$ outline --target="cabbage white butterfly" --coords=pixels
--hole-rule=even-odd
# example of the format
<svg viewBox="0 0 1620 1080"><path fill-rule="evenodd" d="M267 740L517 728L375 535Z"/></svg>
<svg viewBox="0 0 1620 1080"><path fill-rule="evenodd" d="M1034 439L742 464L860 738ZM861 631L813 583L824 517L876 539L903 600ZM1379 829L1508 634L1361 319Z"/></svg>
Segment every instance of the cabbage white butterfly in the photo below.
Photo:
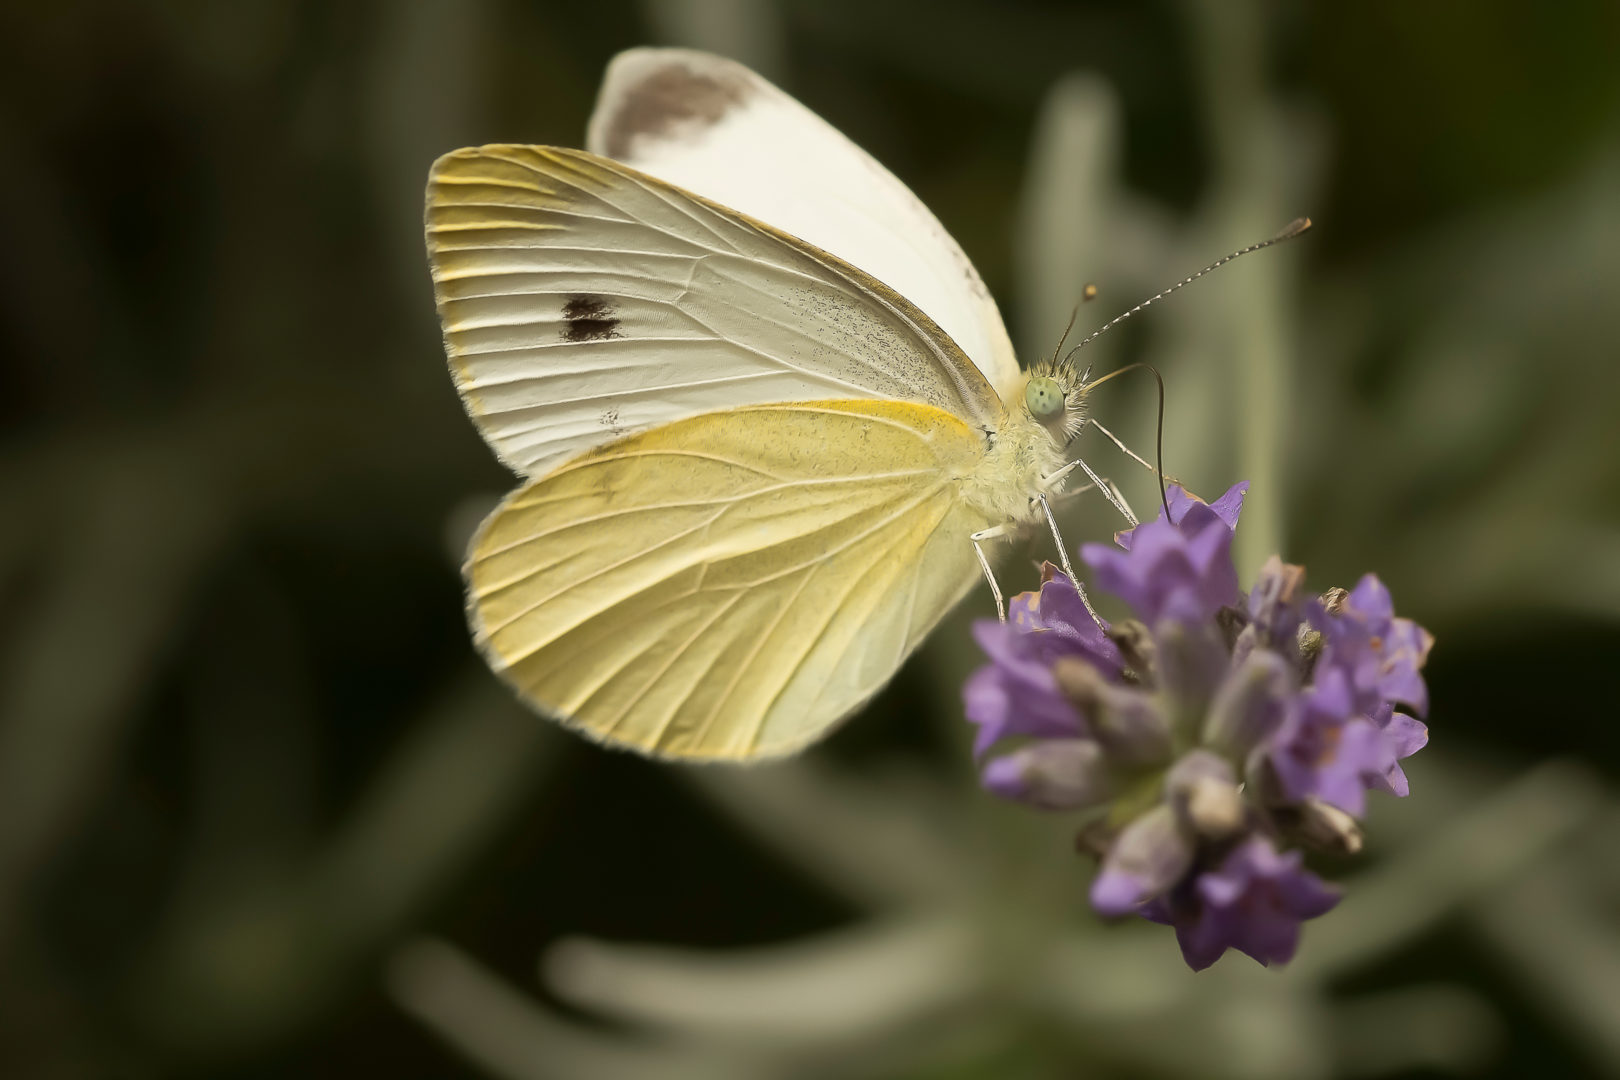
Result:
<svg viewBox="0 0 1620 1080"><path fill-rule="evenodd" d="M1062 360L1021 371L993 299L961 249L903 183L806 108L740 64L684 49L632 49L610 63L588 131L588 151L504 144L454 151L434 163L427 188L426 239L454 379L473 422L501 459L525 479L476 532L464 568L473 636L493 669L537 709L599 741L665 758L742 760L790 754L817 740L874 694L983 572L995 586L981 542L1050 513L1046 500L1069 472L1063 447L1084 420L1085 380Z"/></svg>

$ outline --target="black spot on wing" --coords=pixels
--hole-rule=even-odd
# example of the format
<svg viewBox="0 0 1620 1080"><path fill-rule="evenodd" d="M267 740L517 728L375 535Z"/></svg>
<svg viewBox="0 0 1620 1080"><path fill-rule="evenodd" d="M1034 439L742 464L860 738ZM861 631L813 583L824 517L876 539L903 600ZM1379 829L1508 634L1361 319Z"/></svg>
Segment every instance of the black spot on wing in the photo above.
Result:
<svg viewBox="0 0 1620 1080"><path fill-rule="evenodd" d="M622 160L634 157L634 141L640 137L676 137L701 131L714 125L729 111L747 100L753 89L745 74L722 69L693 70L681 61L675 61L644 78L626 93L603 131L603 148L608 156Z"/></svg>
<svg viewBox="0 0 1620 1080"><path fill-rule="evenodd" d="M623 337L618 331L620 320L614 317L612 308L603 297L588 295L576 295L568 298L562 308L565 324L562 333L562 340L570 342L584 342Z"/></svg>

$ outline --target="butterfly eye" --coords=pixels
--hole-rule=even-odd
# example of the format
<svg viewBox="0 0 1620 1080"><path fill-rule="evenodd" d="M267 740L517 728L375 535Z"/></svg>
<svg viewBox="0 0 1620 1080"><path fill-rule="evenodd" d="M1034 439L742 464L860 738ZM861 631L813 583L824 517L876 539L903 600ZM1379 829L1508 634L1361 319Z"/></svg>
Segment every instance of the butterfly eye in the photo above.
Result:
<svg viewBox="0 0 1620 1080"><path fill-rule="evenodd" d="M1062 388L1056 379L1046 376L1039 376L1029 379L1025 393L1026 405L1031 415L1037 420L1043 423L1048 423L1063 415L1065 408L1065 395Z"/></svg>

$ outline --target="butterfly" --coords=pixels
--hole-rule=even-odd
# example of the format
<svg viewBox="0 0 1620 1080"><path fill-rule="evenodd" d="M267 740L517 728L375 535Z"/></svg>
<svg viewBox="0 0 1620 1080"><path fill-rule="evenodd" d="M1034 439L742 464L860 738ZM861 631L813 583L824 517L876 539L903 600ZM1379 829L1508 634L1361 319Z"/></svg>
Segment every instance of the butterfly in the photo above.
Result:
<svg viewBox="0 0 1620 1080"><path fill-rule="evenodd" d="M432 165L426 196L426 242L450 366L465 408L496 455L524 479L475 533L464 569L473 638L493 669L537 710L598 741L663 758L742 761L792 754L825 735L875 694L983 573L995 588L983 542L1039 521L1070 468L1064 447L1085 420L1085 378L1064 359L1021 371L994 300L961 248L901 181L808 109L739 63L686 49L634 49L612 60L588 127L587 150L504 144L452 151Z"/></svg>

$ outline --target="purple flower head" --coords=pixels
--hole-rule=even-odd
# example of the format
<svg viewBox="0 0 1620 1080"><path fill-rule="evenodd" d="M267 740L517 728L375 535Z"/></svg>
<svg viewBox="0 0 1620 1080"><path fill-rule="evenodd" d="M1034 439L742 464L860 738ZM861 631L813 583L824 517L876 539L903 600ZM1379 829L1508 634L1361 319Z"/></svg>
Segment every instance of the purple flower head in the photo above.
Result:
<svg viewBox="0 0 1620 1080"><path fill-rule="evenodd" d="M1399 762L1427 743L1426 725L1396 705L1424 714L1428 695L1420 673L1432 638L1412 621L1395 617L1388 591L1370 574L1353 589L1308 597L1304 569L1271 558L1246 594L1240 592L1230 548L1247 485L1239 483L1212 504L1171 487L1166 513L1117 537L1119 549L1088 543L1080 551L1100 585L1131 605L1133 617L1101 627L1072 581L1047 564L1040 590L1015 597L1007 625L981 622L974 631L990 660L965 686L969 719L978 725L975 752L982 755L1002 738L1017 737L1021 744L988 760L980 779L990 792L1037 808L1084 813L1079 843L1102 862L1090 890L1091 905L1101 916L1139 915L1174 926L1186 961L1197 971L1234 947L1264 964L1286 962L1296 949L1301 922L1330 910L1338 894L1303 868L1301 852L1277 847L1282 842L1348 856L1360 851L1367 790L1406 795L1409 782Z"/></svg>
<svg viewBox="0 0 1620 1080"><path fill-rule="evenodd" d="M1238 949L1263 965L1288 962L1295 953L1302 921L1327 913L1337 902L1340 894L1304 868L1299 851L1279 853L1270 840L1256 834L1232 850L1214 870L1198 873L1174 892L1147 905L1142 913L1153 921L1173 926L1186 963L1195 971L1207 968L1229 948Z"/></svg>
<svg viewBox="0 0 1620 1080"><path fill-rule="evenodd" d="M1152 626L1167 618L1191 623L1211 619L1222 607L1236 604L1240 596L1237 577L1230 554L1233 532L1247 484L1237 484L1212 505L1188 495L1178 484L1169 488L1170 512L1120 535L1118 542L1124 551L1094 543L1081 546L1081 557L1094 571L1098 586L1128 602L1142 622Z"/></svg>

